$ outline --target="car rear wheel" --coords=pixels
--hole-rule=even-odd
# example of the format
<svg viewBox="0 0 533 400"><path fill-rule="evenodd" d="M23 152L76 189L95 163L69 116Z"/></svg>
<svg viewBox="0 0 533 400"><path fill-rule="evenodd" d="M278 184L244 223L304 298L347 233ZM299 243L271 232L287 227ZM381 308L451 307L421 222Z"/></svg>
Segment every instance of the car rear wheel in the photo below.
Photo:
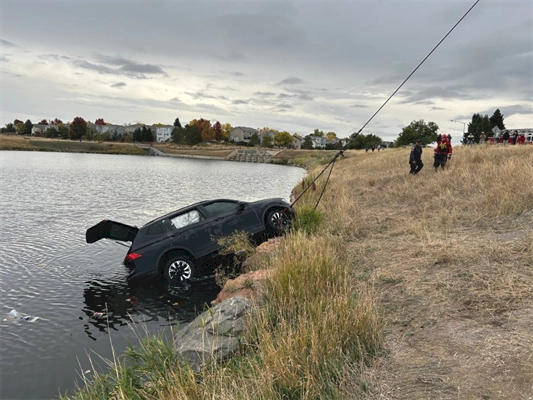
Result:
<svg viewBox="0 0 533 400"><path fill-rule="evenodd" d="M163 273L165 281L172 283L186 283L190 278L194 276L195 270L194 264L190 258L186 256L180 255L169 260L165 266Z"/></svg>
<svg viewBox="0 0 533 400"><path fill-rule="evenodd" d="M273 236L280 236L286 233L290 228L292 223L290 215L287 209L274 209L269 212L267 216L266 225L268 233Z"/></svg>

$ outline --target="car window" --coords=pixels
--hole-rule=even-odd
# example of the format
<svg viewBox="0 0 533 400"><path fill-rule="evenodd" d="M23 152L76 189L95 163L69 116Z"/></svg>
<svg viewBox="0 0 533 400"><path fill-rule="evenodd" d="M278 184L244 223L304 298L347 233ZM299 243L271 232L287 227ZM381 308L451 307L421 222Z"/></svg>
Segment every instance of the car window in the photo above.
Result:
<svg viewBox="0 0 533 400"><path fill-rule="evenodd" d="M176 216L171 219L171 223L176 229L180 229L186 226L199 222L203 219L202 215L200 214L198 210L194 209L182 214Z"/></svg>
<svg viewBox="0 0 533 400"><path fill-rule="evenodd" d="M228 213L236 209L237 205L237 203L236 202L226 201L217 201L203 206L208 210L209 213L215 217L223 215Z"/></svg>
<svg viewBox="0 0 533 400"><path fill-rule="evenodd" d="M149 236L153 236L160 235L165 233L165 228L164 224L165 222L164 220L153 224L148 228L146 235Z"/></svg>

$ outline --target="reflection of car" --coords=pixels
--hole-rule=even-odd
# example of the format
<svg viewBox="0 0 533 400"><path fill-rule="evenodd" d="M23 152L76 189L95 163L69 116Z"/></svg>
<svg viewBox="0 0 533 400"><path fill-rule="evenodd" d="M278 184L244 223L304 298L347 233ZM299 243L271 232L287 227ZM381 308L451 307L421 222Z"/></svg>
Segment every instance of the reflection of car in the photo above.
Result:
<svg viewBox="0 0 533 400"><path fill-rule="evenodd" d="M170 213L154 220L139 228L108 220L103 221L88 229L86 233L86 243L92 243L104 238L132 243L123 263L131 270L127 280L134 281L158 277L168 281L184 281L197 279L213 273L219 262L216 257L220 248L217 242L218 238L230 235L237 231L245 231L257 244L270 237L283 234L288 227L294 215L292 207L282 199L269 199L251 202L220 199L200 202Z"/></svg>

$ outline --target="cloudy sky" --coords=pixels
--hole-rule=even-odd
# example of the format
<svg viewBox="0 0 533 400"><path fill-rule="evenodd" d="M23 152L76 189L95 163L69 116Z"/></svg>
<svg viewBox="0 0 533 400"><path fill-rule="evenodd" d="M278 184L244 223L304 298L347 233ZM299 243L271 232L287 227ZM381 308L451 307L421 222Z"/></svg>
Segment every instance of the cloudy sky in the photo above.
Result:
<svg viewBox="0 0 533 400"><path fill-rule="evenodd" d="M359 130L475 1L446 0L304 1L173 1L169 2L121 1L4 1L0 2L1 125L20 119L35 122L56 117L68 122L78 115L93 123L98 117L115 124L142 122L172 124L177 116L183 124L197 117L227 123L233 126L267 127L307 135L317 128L344 138ZM394 140L406 124L419 119L436 122L442 131L458 137L475 112L491 116L498 107L502 111L507 128L533 128L533 2L529 0L481 0L451 34L362 132L379 135L385 140Z"/></svg>

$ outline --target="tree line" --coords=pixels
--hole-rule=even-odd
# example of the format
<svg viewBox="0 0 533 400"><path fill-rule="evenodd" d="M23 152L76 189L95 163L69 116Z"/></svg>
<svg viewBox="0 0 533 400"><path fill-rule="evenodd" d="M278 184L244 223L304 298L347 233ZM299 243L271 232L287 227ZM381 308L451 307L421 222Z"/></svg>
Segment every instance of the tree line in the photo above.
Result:
<svg viewBox="0 0 533 400"><path fill-rule="evenodd" d="M77 140L152 142L155 140L155 134L150 126L143 124L135 129L131 135L125 134L120 134L116 131L99 133L81 117L75 117L72 122L65 124L59 117L52 120L41 120L38 124L51 126L43 133L44 137ZM179 118L175 118L171 135L171 141L177 144L190 145L213 141L219 142L228 141L233 127L228 123L222 124L218 121L212 123L204 118L194 119L184 126L180 122ZM316 128L313 133L302 137L298 135L265 127L259 129L248 141L236 144L250 146L277 147L288 147L293 143L294 137L302 139L302 149L314 149L312 136L319 136L332 140L337 138L336 133L331 131L326 133ZM419 139L424 145L437 141L439 126L434 122L426 122L422 119L405 126L393 144L397 147L409 145ZM493 128L497 127L501 130L505 130L504 117L500 110L496 109L491 118L487 115L474 114L462 139L464 144L468 135L473 134L475 143L479 141L479 136L483 131L488 138L494 136ZM347 149L363 149L384 144L379 136L372 134L360 134L347 143ZM12 123L8 123L0 129L2 133L15 133L23 135L32 135L33 123L29 119L24 122L16 118ZM343 149L342 142L326 144L326 149ZM95 120L94 125L109 125L102 117ZM272 135L264 135L260 139L260 133L272 132ZM161 126L164 124L156 124L153 126Z"/></svg>

